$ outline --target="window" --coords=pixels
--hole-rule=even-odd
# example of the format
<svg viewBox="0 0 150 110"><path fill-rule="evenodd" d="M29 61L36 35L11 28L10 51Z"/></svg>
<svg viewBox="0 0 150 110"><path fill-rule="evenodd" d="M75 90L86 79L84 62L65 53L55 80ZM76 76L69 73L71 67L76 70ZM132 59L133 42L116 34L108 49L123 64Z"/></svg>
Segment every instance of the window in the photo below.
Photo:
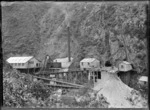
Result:
<svg viewBox="0 0 150 110"><path fill-rule="evenodd" d="M18 66L21 66L21 63L18 63Z"/></svg>
<svg viewBox="0 0 150 110"><path fill-rule="evenodd" d="M24 66L24 63L22 63L22 66Z"/></svg>
<svg viewBox="0 0 150 110"><path fill-rule="evenodd" d="M17 63L15 63L15 66L17 66Z"/></svg>
<svg viewBox="0 0 150 110"><path fill-rule="evenodd" d="M38 63L36 63L36 67L38 67Z"/></svg>
<svg viewBox="0 0 150 110"><path fill-rule="evenodd" d="M89 65L90 65L89 61L88 64Z"/></svg>

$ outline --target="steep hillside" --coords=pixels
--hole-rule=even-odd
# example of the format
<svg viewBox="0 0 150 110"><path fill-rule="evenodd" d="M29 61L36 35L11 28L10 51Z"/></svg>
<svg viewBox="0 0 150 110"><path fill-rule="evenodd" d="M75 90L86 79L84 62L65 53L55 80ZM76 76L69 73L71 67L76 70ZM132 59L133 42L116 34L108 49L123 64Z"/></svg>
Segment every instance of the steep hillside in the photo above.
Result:
<svg viewBox="0 0 150 110"><path fill-rule="evenodd" d="M41 41L40 34L39 21L41 17L44 13L50 6L47 7L45 4L38 5L26 3L18 3L14 4L11 4L13 5L3 7L2 12L2 28L3 42L4 54L6 53L11 54L9 53L16 54L24 54L22 53L30 54L34 54L39 47L40 39Z"/></svg>
<svg viewBox="0 0 150 110"><path fill-rule="evenodd" d="M71 54L74 59L73 67L75 66L77 67L80 60L85 57L96 57L104 62L121 47L126 43L128 50L123 50L114 56L113 55L113 60L122 59L126 58L128 52L131 61L142 71L146 68L147 64L145 63L147 58L146 51L146 40L145 31L146 27L144 23L146 19L145 7L145 3L138 3L134 2L130 3L97 3L85 2L81 3L75 2L68 3L40 2L26 2L22 3L17 2L7 6L7 5L2 7L2 27L3 45L3 49L4 57L7 58L8 56L20 54L27 54L34 55L41 59L47 54L48 54L54 58L57 57L67 57L67 40L68 32L67 27L70 26L71 48Z"/></svg>

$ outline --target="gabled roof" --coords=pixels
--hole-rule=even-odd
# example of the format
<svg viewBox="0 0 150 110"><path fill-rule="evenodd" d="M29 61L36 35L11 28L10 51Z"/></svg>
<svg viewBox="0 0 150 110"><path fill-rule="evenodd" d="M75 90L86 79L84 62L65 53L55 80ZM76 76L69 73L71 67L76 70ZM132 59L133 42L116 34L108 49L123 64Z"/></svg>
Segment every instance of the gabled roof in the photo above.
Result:
<svg viewBox="0 0 150 110"><path fill-rule="evenodd" d="M142 76L138 79L141 81L145 81L148 82L148 77L146 76Z"/></svg>
<svg viewBox="0 0 150 110"><path fill-rule="evenodd" d="M34 57L32 56L25 56L27 57L22 56L20 57L11 57L7 59L7 62L10 63L25 63Z"/></svg>
<svg viewBox="0 0 150 110"><path fill-rule="evenodd" d="M85 58L79 62L93 62L93 61L98 59L95 58Z"/></svg>

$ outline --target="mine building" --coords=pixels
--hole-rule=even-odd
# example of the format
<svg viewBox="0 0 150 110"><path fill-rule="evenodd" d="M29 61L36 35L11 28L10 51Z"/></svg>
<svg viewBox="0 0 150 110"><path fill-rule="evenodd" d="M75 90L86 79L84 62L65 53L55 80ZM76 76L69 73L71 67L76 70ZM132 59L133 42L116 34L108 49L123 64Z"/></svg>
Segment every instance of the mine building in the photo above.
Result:
<svg viewBox="0 0 150 110"><path fill-rule="evenodd" d="M148 77L146 76L141 76L139 79L139 83L143 86L148 86Z"/></svg>
<svg viewBox="0 0 150 110"><path fill-rule="evenodd" d="M95 58L84 58L84 59L80 61L80 69L83 70L87 70L95 68L99 68L100 66L100 61Z"/></svg>
<svg viewBox="0 0 150 110"><path fill-rule="evenodd" d="M52 61L55 63L59 63L57 62L61 63L62 72L63 71L68 71L69 68L72 63L73 59L71 56L70 60L71 59L70 63L68 57L65 58L57 58Z"/></svg>
<svg viewBox="0 0 150 110"><path fill-rule="evenodd" d="M17 57L11 57L6 60L12 67L13 68L18 70L22 70L23 72L23 69L25 73L26 70L30 70L33 71L40 68L41 66L41 61L40 61L33 56L21 56Z"/></svg>

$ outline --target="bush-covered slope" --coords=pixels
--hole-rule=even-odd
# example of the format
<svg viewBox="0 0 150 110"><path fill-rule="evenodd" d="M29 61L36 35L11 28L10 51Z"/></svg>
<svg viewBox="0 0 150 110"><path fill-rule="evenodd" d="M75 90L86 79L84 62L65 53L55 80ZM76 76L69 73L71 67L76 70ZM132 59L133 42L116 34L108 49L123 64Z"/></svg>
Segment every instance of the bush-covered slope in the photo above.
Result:
<svg viewBox="0 0 150 110"><path fill-rule="evenodd" d="M129 60L133 62L142 72L146 67L146 57L147 59L146 50L146 40L145 31L146 27L144 23L146 19L145 7L145 3L138 3L134 2L130 3L129 2L125 3L97 3L75 2L67 3L39 2L17 2L10 5L2 7L2 27L3 49L4 57L19 54L27 54L34 55L41 59L47 54L51 55L53 57L67 57L67 39L68 33L67 26L70 26L71 48L71 55L75 58L74 60L73 67L78 66L78 62L85 57L95 57L103 61L105 61L114 53L121 47L125 44L127 45L127 51L122 50L112 58L117 59L123 59L127 56L126 53L128 53Z"/></svg>

